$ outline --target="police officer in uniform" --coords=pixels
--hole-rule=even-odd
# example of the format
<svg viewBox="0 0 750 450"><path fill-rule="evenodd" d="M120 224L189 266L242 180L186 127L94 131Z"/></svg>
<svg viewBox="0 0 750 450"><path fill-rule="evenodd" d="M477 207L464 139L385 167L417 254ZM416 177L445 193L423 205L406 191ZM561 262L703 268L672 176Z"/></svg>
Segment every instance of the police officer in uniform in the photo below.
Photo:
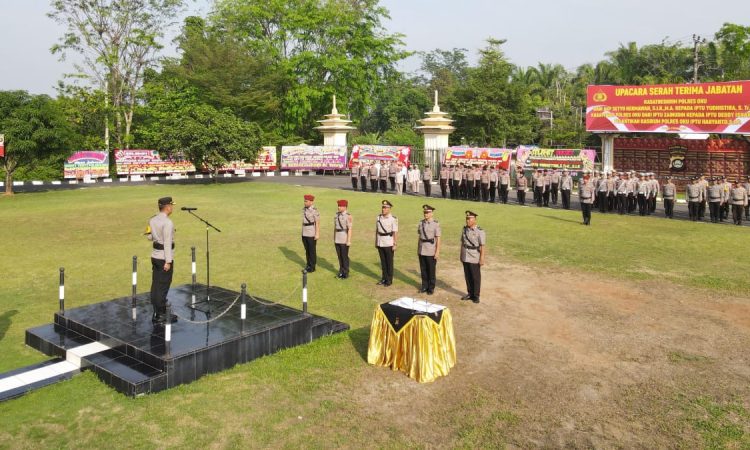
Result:
<svg viewBox="0 0 750 450"><path fill-rule="evenodd" d="M314 205L315 196L308 194L304 196L304 205L302 213L302 240L306 255L306 265L304 270L309 273L315 272L317 259L316 246L320 233L320 214Z"/></svg>
<svg viewBox="0 0 750 450"><path fill-rule="evenodd" d="M516 174L516 184L517 200L519 205L524 206L525 204L525 199L526 191L528 184L528 180L524 175L523 171L519 170Z"/></svg>
<svg viewBox="0 0 750 450"><path fill-rule="evenodd" d="M426 164L422 173L422 179L424 187L425 195L427 197L431 197L432 172L430 166Z"/></svg>
<svg viewBox="0 0 750 450"><path fill-rule="evenodd" d="M744 187L744 186L738 183L734 182L731 189L729 200L732 207L733 223L736 225L742 225L742 220L744 208L748 205L748 193Z"/></svg>
<svg viewBox="0 0 750 450"><path fill-rule="evenodd" d="M703 189L698 177L694 177L691 184L686 185L686 196L688 203L689 217L691 221L699 221L700 205L703 200Z"/></svg>
<svg viewBox="0 0 750 450"><path fill-rule="evenodd" d="M388 164L384 163L380 167L379 179L380 189L382 193L387 193L388 189L388 183L389 169ZM395 179L394 182L395 184Z"/></svg>
<svg viewBox="0 0 750 450"><path fill-rule="evenodd" d="M371 192L377 193L378 189L378 167L375 163L371 163L370 165L369 172L371 188Z"/></svg>
<svg viewBox="0 0 750 450"><path fill-rule="evenodd" d="M171 196L158 199L159 213L152 217L149 221L146 237L152 242L152 251L151 256L152 268L151 301L153 308L152 322L157 325L164 324L168 321L173 322L178 321L176 316L167 317L166 313L167 301L167 295L173 278L174 232L174 225L169 217L172 213L174 203Z"/></svg>
<svg viewBox="0 0 750 450"><path fill-rule="evenodd" d="M716 178L709 178L710 185L707 189L707 197L709 208L710 221L713 223L718 223L720 218L720 209L723 199L723 189L721 185L719 185Z"/></svg>
<svg viewBox="0 0 750 450"><path fill-rule="evenodd" d="M580 201L584 225L590 225L592 207L596 193L594 184L590 178L588 173L584 172L583 178L579 183L579 199Z"/></svg>
<svg viewBox="0 0 750 450"><path fill-rule="evenodd" d="M667 177L666 182L662 187L662 195L663 197L665 214L667 218L672 219L673 217L675 198L676 200L677 189L673 182L671 177Z"/></svg>
<svg viewBox="0 0 750 450"><path fill-rule="evenodd" d="M482 202L488 202L489 200L490 172L488 166L484 165L479 176L480 183L481 197Z"/></svg>
<svg viewBox="0 0 750 450"><path fill-rule="evenodd" d="M490 171L489 184L489 200L491 203L495 203L498 182L499 180L499 176L498 171L495 167L491 167Z"/></svg>
<svg viewBox="0 0 750 450"><path fill-rule="evenodd" d="M343 279L349 278L349 249L351 245L352 229L353 219L351 215L347 210L348 204L348 200L337 200L338 211L334 218L334 239L335 247L339 263L339 272L336 278Z"/></svg>
<svg viewBox="0 0 750 450"><path fill-rule="evenodd" d="M367 180L369 172L369 167L370 166L365 163L360 163L359 172L359 176L361 187L362 192L366 192L367 190Z"/></svg>
<svg viewBox="0 0 750 450"><path fill-rule="evenodd" d="M443 199L447 198L448 190L448 180L450 175L450 171L446 164L441 165L439 184L440 182L441 195Z"/></svg>
<svg viewBox="0 0 750 450"><path fill-rule="evenodd" d="M562 203L562 207L567 210L571 209L570 208L570 197L573 186L573 180L568 170L569 169L564 169L562 175L560 179L560 188Z"/></svg>
<svg viewBox="0 0 750 450"><path fill-rule="evenodd" d="M381 280L376 284L386 286L390 286L393 280L394 264L394 253L397 247L398 225L398 220L395 216L391 215L391 210L392 204L387 200L383 200L381 204L381 214L377 217L376 222L375 244L380 258L382 275Z"/></svg>
<svg viewBox="0 0 750 450"><path fill-rule="evenodd" d="M503 169L499 176L499 191L500 201L504 204L508 204L508 195L510 183L510 176L509 172Z"/></svg>
<svg viewBox="0 0 750 450"><path fill-rule="evenodd" d="M467 289L467 294L460 299L465 300L470 300L476 303L480 303L481 275L481 266L484 265L485 255L486 236L484 230L477 226L477 214L470 211L466 211L466 224L462 230L461 241L461 249L460 258L463 265L465 278Z"/></svg>
<svg viewBox="0 0 750 450"><path fill-rule="evenodd" d="M359 164L355 162L352 166L350 170L351 181L353 190L355 191L357 190L359 175Z"/></svg>
<svg viewBox="0 0 750 450"><path fill-rule="evenodd" d="M418 238L418 253L422 283L419 292L422 293L426 292L428 295L432 295L434 291L436 283L436 264L439 258L440 249L441 229L438 221L433 219L433 213L435 209L432 206L424 204L423 209L424 218L419 224L417 228Z"/></svg>

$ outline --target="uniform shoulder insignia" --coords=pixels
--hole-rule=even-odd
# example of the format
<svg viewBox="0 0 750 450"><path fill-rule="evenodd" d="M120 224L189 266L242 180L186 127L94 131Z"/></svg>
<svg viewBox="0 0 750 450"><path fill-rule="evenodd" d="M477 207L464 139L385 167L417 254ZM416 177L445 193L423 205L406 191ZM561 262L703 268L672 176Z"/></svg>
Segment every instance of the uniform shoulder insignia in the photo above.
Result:
<svg viewBox="0 0 750 450"><path fill-rule="evenodd" d="M439 221L438 220L434 220L435 223L439 223Z"/></svg>
<svg viewBox="0 0 750 450"><path fill-rule="evenodd" d="M395 218L397 220L398 219L397 216L392 216L394 220Z"/></svg>
<svg viewBox="0 0 750 450"><path fill-rule="evenodd" d="M477 226L477 229L481 231L483 231L483 229L481 227Z"/></svg>

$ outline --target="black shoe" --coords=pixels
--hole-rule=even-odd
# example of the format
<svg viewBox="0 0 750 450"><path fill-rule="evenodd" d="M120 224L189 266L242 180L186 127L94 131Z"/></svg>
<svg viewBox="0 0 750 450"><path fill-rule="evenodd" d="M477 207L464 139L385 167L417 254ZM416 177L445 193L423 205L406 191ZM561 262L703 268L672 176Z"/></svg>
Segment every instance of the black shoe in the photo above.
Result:
<svg viewBox="0 0 750 450"><path fill-rule="evenodd" d="M383 285L387 282L385 280L381 280L376 284L379 285Z"/></svg>
<svg viewBox="0 0 750 450"><path fill-rule="evenodd" d="M427 289L422 288L418 290L418 293L423 293L427 292Z"/></svg>
<svg viewBox="0 0 750 450"><path fill-rule="evenodd" d="M433 295L434 291L433 290L429 290L425 292L429 295Z"/></svg>
<svg viewBox="0 0 750 450"><path fill-rule="evenodd" d="M479 297L476 297L471 299L473 303L477 304L481 302L480 301Z"/></svg>
<svg viewBox="0 0 750 450"><path fill-rule="evenodd" d="M473 297L469 294L465 294L467 295L462 296L461 299L462 300L469 300Z"/></svg>
<svg viewBox="0 0 750 450"><path fill-rule="evenodd" d="M152 318L152 323L156 325L163 325L167 323L167 320L169 320L169 323L176 323L178 320L177 316L173 314L169 314L169 319L166 314L155 314Z"/></svg>
<svg viewBox="0 0 750 450"><path fill-rule="evenodd" d="M383 285L384 287L388 287L392 285L392 282L387 282L383 283Z"/></svg>

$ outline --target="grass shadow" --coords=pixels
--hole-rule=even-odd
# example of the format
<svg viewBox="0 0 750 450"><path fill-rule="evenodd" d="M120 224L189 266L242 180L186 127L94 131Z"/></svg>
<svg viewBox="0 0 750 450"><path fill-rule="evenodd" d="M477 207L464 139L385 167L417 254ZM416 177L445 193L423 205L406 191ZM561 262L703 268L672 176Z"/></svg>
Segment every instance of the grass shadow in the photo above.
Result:
<svg viewBox="0 0 750 450"><path fill-rule="evenodd" d="M381 275L377 274L364 264L360 262L350 261L350 269L352 272L356 272L378 281L381 279Z"/></svg>
<svg viewBox="0 0 750 450"><path fill-rule="evenodd" d="M306 261L296 252L292 250L287 247L282 246L278 248L287 259L303 268L306 266Z"/></svg>
<svg viewBox="0 0 750 450"><path fill-rule="evenodd" d="M450 293L459 297L465 295L465 292L458 290L452 286L449 285L443 281L438 278L436 281L436 288L444 290ZM409 271L420 279L420 288L421 286L421 274L417 271L413 269Z"/></svg>
<svg viewBox="0 0 750 450"><path fill-rule="evenodd" d="M0 342L3 339L12 322L11 318L19 312L16 310L11 310L3 313L0 317Z"/></svg>
<svg viewBox="0 0 750 450"><path fill-rule="evenodd" d="M329 271L333 273L338 273L339 271L337 267L333 267L335 266L329 262L324 258L320 257L317 257L317 264L315 264L325 270Z"/></svg>
<svg viewBox="0 0 750 450"><path fill-rule="evenodd" d="M363 360L367 363L367 358L369 339L370 329L369 325L365 327L362 327L355 330L351 330L348 334L348 336L354 348Z"/></svg>
<svg viewBox="0 0 750 450"><path fill-rule="evenodd" d="M536 216L545 218L555 220L573 223L580 223L580 221L578 220L567 219L554 216L545 215L537 214Z"/></svg>
<svg viewBox="0 0 750 450"><path fill-rule="evenodd" d="M421 287L421 276L419 281L416 280L408 276L403 272L394 268L394 279L401 281L418 289Z"/></svg>

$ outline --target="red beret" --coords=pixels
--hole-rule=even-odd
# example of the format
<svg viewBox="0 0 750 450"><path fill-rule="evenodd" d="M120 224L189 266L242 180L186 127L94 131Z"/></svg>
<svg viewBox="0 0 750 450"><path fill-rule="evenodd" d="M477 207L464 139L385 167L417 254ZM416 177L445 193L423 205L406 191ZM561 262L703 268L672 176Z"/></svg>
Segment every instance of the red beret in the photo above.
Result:
<svg viewBox="0 0 750 450"><path fill-rule="evenodd" d="M313 195L307 194L305 195L304 196L304 200L310 201L314 201L315 197Z"/></svg>
<svg viewBox="0 0 750 450"><path fill-rule="evenodd" d="M346 200L339 200L338 199L337 204L340 208L341 206L346 207L348 206L348 201Z"/></svg>

